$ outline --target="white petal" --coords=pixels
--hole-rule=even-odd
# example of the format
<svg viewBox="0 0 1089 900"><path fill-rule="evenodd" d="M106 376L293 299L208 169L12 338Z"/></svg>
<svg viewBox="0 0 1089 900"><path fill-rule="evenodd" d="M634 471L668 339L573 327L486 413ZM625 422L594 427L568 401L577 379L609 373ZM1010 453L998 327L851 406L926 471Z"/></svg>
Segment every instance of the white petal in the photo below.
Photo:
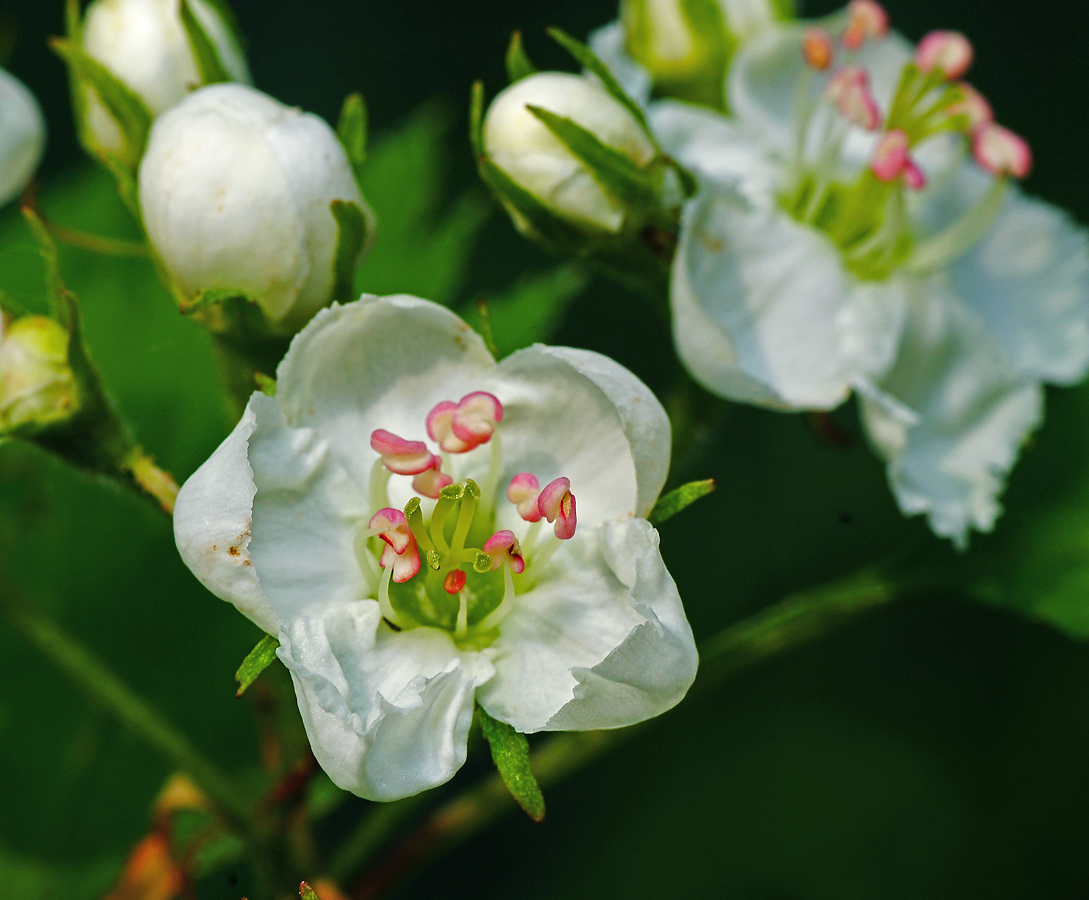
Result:
<svg viewBox="0 0 1089 900"><path fill-rule="evenodd" d="M371 512L363 494L329 452L328 442L311 429L287 427L276 400L257 393L249 405L256 415L256 426L249 442L249 459L256 488L252 512L252 534L248 550L265 596L283 623L302 617L319 615L328 607L375 595L377 584L368 584L355 553L355 537L367 528Z"/></svg>
<svg viewBox="0 0 1089 900"><path fill-rule="evenodd" d="M252 505L256 489L248 457L249 442L258 422L252 400L239 423L213 454L182 486L177 497L173 519L175 539L182 559L206 588L218 597L231 603L266 632L276 634L280 627L280 619L262 592L250 555Z"/></svg>
<svg viewBox="0 0 1089 900"><path fill-rule="evenodd" d="M649 102L652 86L652 79L650 73L628 53L625 44L625 31L621 21L615 20L589 33L587 40L588 46L607 67L627 94L641 106L645 106Z"/></svg>
<svg viewBox="0 0 1089 900"><path fill-rule="evenodd" d="M5 70L0 68L0 206L4 205L19 194L33 175L41 158L45 141L45 124L43 115L35 97L20 81Z"/></svg>
<svg viewBox="0 0 1089 900"><path fill-rule="evenodd" d="M290 425L316 427L331 443L331 450L358 484L367 484L377 454L370 447L371 432L381 427L409 440L426 440L426 415L439 401L454 400L480 387L478 376L494 367L494 361L478 335L456 315L440 305L404 294L381 298L366 296L360 301L323 310L296 337L278 370L278 399Z"/></svg>
<svg viewBox="0 0 1089 900"><path fill-rule="evenodd" d="M1041 421L1043 396L1038 384L1022 377L973 313L961 305L946 279L938 275L920 283L909 305L909 315L898 361L879 387L916 412L917 422L911 426L868 398L862 401L863 420L877 450L887 459L889 480L904 514L925 513L934 532L951 539L960 547L966 546L969 530L991 531L1001 508L997 498L1026 436Z"/></svg>
<svg viewBox="0 0 1089 900"><path fill-rule="evenodd" d="M727 398L782 409L828 409L839 405L849 393L852 373L843 352L840 316L852 287L835 246L820 232L799 224L775 206L760 209L731 191L702 192L687 208L673 271L671 295L677 351L695 378L713 392Z"/></svg>
<svg viewBox="0 0 1089 900"><path fill-rule="evenodd" d="M742 43L753 38L773 24L779 17L777 8L780 4L775 0L717 0L723 12L729 32Z"/></svg>
<svg viewBox="0 0 1089 900"><path fill-rule="evenodd" d="M623 367L593 352L537 345L510 355L482 384L497 395L505 406L501 430L504 470L499 484L505 485L518 472L531 472L544 485L559 476L569 477L577 501L579 527L591 528L606 520L647 513L658 496L668 470L670 446L668 418L649 389Z"/></svg>
<svg viewBox="0 0 1089 900"><path fill-rule="evenodd" d="M446 782L465 761L467 733L471 725L475 687L492 676L492 668L480 654L458 651L447 633L423 627L397 634L382 624L377 602L364 601L329 609L322 618L304 618L288 624L281 633L279 655L293 676L299 706L316 759L337 786L371 800L387 801L409 796Z"/></svg>
<svg viewBox="0 0 1089 900"><path fill-rule="evenodd" d="M1070 384L1083 378L1089 363L1089 235L1063 211L1047 203L1025 196L1016 186L1010 186L1001 213L983 237L970 251L950 266L948 272L965 304L980 317L1023 374L1055 383ZM963 213L977 200L990 180L980 172L971 177L961 177L945 192Z"/></svg>
<svg viewBox="0 0 1089 900"><path fill-rule="evenodd" d="M595 533L584 535L533 590L518 597L516 607L502 623L500 636L491 648L496 676L481 688L479 698L488 713L524 732L622 727L658 715L680 702L694 678L698 659L694 640L673 581L660 558L657 533L643 518L603 524Z"/></svg>
<svg viewBox="0 0 1089 900"><path fill-rule="evenodd" d="M652 131L665 151L700 176L701 183L707 179L733 186L749 198L766 197L776 190L784 175L782 167L773 157L757 131L745 126L739 119L726 117L710 109L672 100L665 100L653 104L647 112Z"/></svg>

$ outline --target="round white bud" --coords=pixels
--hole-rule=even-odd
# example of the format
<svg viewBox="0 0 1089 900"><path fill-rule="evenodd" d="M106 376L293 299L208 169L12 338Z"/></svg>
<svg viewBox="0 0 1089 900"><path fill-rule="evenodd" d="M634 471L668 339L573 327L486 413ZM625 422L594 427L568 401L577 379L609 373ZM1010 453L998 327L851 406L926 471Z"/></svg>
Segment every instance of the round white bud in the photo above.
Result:
<svg viewBox="0 0 1089 900"><path fill-rule="evenodd" d="M17 196L33 175L41 158L45 142L45 123L39 104L24 84L5 70L0 69L0 207Z"/></svg>
<svg viewBox="0 0 1089 900"><path fill-rule="evenodd" d="M490 106L483 125L483 147L493 163L519 185L561 217L610 232L618 232L623 224L626 210L622 203L599 185L587 168L526 106L536 106L569 119L593 134L604 144L628 156L636 165L647 165L656 153L652 142L630 111L595 81L573 74L550 72L524 77L501 92Z"/></svg>
<svg viewBox="0 0 1089 900"><path fill-rule="evenodd" d="M82 48L143 100L152 115L158 115L179 101L189 92L203 83L180 14L180 0L94 0L87 9L82 31ZM235 81L250 83L250 75L244 54L229 26L209 0L189 0L192 11L217 53L224 68ZM85 92L86 124L98 147L124 157L127 150L120 128L94 91L88 88Z"/></svg>
<svg viewBox="0 0 1089 900"><path fill-rule="evenodd" d="M253 88L235 84L216 84L197 91L155 120L138 174L140 208L148 238L182 292L190 299L205 289L240 290L255 299L271 323L286 332L295 330L332 299L338 228L330 207L333 200L349 201L366 209L344 149L332 129L321 118L284 105Z"/></svg>

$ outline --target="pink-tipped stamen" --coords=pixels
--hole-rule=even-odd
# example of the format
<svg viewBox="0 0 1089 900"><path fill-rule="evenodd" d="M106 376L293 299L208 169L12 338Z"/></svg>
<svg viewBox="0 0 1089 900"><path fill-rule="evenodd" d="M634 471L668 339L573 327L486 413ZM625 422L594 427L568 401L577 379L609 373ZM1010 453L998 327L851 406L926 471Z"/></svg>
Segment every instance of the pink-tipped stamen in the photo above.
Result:
<svg viewBox="0 0 1089 900"><path fill-rule="evenodd" d="M842 116L851 123L870 131L877 130L881 121L881 113L869 86L869 73L859 66L849 66L840 70L833 75L828 84L828 95L836 104Z"/></svg>
<svg viewBox="0 0 1089 900"><path fill-rule="evenodd" d="M383 429L377 429L371 434L371 448L381 455L383 464L391 472L402 475L416 475L442 462L438 457L429 450L424 442L407 440Z"/></svg>
<svg viewBox="0 0 1089 900"><path fill-rule="evenodd" d="M441 460L433 466L414 476L412 484L413 490L422 496L434 499L438 499L443 488L453 483L453 478L441 471Z"/></svg>
<svg viewBox="0 0 1089 900"><path fill-rule="evenodd" d="M985 169L996 176L1010 175L1021 180L1028 175L1032 166L1032 156L1030 147L1025 140L1008 129L994 123L987 123L978 128L973 137L973 154L977 162Z"/></svg>
<svg viewBox="0 0 1089 900"><path fill-rule="evenodd" d="M524 520L531 523L539 521L542 517L538 507L538 499L541 493L538 479L530 473L519 473L513 477L507 490L506 494L509 501L515 504L520 517Z"/></svg>
<svg viewBox="0 0 1089 900"><path fill-rule="evenodd" d="M835 54L832 38L826 29L815 26L810 26L805 29L802 40L802 52L807 65L818 71L826 71L832 64Z"/></svg>
<svg viewBox="0 0 1089 900"><path fill-rule="evenodd" d="M927 180L925 174L909 156L903 173L905 182L908 187L913 190L921 190L925 188L927 184Z"/></svg>
<svg viewBox="0 0 1089 900"><path fill-rule="evenodd" d="M963 34L953 31L933 31L923 37L916 48L915 61L921 71L926 72L937 70L950 79L960 78L967 72L973 60L974 52L971 43Z"/></svg>
<svg viewBox="0 0 1089 900"><path fill-rule="evenodd" d="M842 38L844 46L852 50L857 49L868 39L879 39L888 34L889 22L887 13L881 5L873 0L851 0L847 7L848 23Z"/></svg>
<svg viewBox="0 0 1089 900"><path fill-rule="evenodd" d="M961 99L948 108L949 115L962 115L968 120L968 131L973 132L981 126L993 122L994 117L991 105L979 91L966 82L962 82L956 86L961 93Z"/></svg>
<svg viewBox="0 0 1089 900"><path fill-rule="evenodd" d="M383 548L380 564L383 569L392 566L393 581L399 584L409 580L418 573L421 563L416 541L402 511L392 508L385 508L378 511L370 520L369 527L387 546Z"/></svg>
<svg viewBox="0 0 1089 900"><path fill-rule="evenodd" d="M503 408L501 402L494 395L487 392L477 391L464 396L458 403L443 401L436 405L428 415L426 424L429 436L438 443L443 451L454 453L467 452L491 440L496 424L503 419Z"/></svg>
<svg viewBox="0 0 1089 900"><path fill-rule="evenodd" d="M555 523L554 529L556 537L562 540L567 540L574 536L576 524L576 511L575 498L570 489L570 480L565 477L560 477L551 482L542 490L538 499L538 511L550 523Z"/></svg>
<svg viewBox="0 0 1089 900"><path fill-rule="evenodd" d="M903 130L896 129L885 134L878 143L871 164L871 169L878 179L884 182L890 182L896 180L904 171L909 160L908 151L909 142L906 134Z"/></svg>
<svg viewBox="0 0 1089 900"><path fill-rule="evenodd" d="M515 534L507 529L494 533L484 544L481 550L491 558L491 570L497 569L505 562L509 564L512 571L516 574L522 574L525 569L525 561L522 555L520 544Z"/></svg>
<svg viewBox="0 0 1089 900"><path fill-rule="evenodd" d="M443 582L443 589L450 594L458 594L465 586L467 578L466 572L460 569L454 569L448 573Z"/></svg>

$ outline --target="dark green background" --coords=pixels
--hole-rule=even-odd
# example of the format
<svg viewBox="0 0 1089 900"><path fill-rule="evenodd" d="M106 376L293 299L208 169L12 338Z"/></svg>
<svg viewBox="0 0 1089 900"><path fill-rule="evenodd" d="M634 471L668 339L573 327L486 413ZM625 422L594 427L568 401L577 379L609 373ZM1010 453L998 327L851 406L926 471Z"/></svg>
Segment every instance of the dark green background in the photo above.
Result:
<svg viewBox="0 0 1089 900"><path fill-rule="evenodd" d="M539 827L515 815L406 888L403 897L716 897L836 900L903 898L1079 898L1089 896L1089 648L1048 625L946 591L883 613L684 704L622 750L547 793L549 819ZM1014 472L997 536L978 538L964 561L896 512L879 464L859 439L845 449L818 439L802 419L731 407L686 477L718 477L719 492L663 528L663 547L700 638L785 595L917 543L931 559L979 574L1005 607L1020 605L1089 635L1089 496L1086 459L1089 394L1082 389L1050 393L1047 423ZM31 449L0 447L0 570L159 706L227 769L248 773L256 760L251 708L232 697L234 668L257 637L255 628L200 588L176 558L168 524L138 502L82 478ZM333 119L344 93L365 91L378 138L428 98L440 97L450 122L447 202L474 184L462 120L469 83L482 76L492 94L503 86L502 56L510 29L523 28L531 54L544 65L568 65L541 32L552 23L580 36L616 12L609 2L370 3L237 2L258 87ZM6 625L0 624L0 884L21 885L29 897L86 898L108 882L126 850L146 830L148 805L169 769L82 698ZM92 351L148 449L181 479L203 460L228 430L208 338L174 311L146 264L108 260L67 251L64 271L84 303ZM888 4L895 25L914 38L933 27L960 27L978 47L972 81L990 97L1001 121L1030 138L1037 159L1028 188L1089 221L1084 112L1089 82L1080 52L1089 6L928 2ZM372 171L372 200L388 227L383 262L362 273L365 286L465 298L501 292L518 274L554 265L493 213L459 292L404 179L406 169L386 157L386 169ZM42 98L52 130L42 202L65 223L122 235L127 226L105 180L82 162L68 119L65 72L44 47L44 36L60 31L60 0L0 3L21 31L12 67ZM559 331L557 341L598 348L624 362L663 394L672 386L670 351L641 303L606 284L592 281ZM0 287L30 305L41 299L40 270L29 235L10 208L0 218ZM241 889L226 876L201 886L202 896L236 900ZM330 833L358 816L364 804L353 800L329 826ZM852 410L837 418L858 437ZM457 214L473 219L473 200Z"/></svg>

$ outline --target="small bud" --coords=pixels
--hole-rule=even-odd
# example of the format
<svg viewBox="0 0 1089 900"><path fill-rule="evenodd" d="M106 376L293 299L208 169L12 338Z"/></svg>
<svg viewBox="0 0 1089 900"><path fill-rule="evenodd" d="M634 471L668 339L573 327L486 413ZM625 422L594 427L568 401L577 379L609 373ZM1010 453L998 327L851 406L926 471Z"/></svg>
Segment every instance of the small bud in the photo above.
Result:
<svg viewBox="0 0 1089 900"><path fill-rule="evenodd" d="M79 409L79 393L75 377L68 363L68 334L56 321L42 316L25 316L10 323L0 334L0 436L19 430L33 433L43 427L70 418Z"/></svg>
<svg viewBox="0 0 1089 900"><path fill-rule="evenodd" d="M184 98L188 92L203 84L195 57L181 19L180 0L96 0L88 7L82 27L82 45L86 54L100 63L143 100L154 117ZM250 76L244 55L229 25L210 0L189 0L190 8L212 45L224 67L234 80L249 84ZM94 92L89 87L86 91L86 124L97 146L136 164L138 160L132 159L119 126Z"/></svg>
<svg viewBox="0 0 1089 900"><path fill-rule="evenodd" d="M974 53L971 43L963 34L953 31L933 31L923 37L916 48L915 59L917 66L925 73L936 69L942 72L947 78L954 79L962 77L968 70L972 62Z"/></svg>
<svg viewBox="0 0 1089 900"><path fill-rule="evenodd" d="M816 26L806 27L803 34L802 45L803 56L807 64L812 68L818 71L826 71L832 64L835 54L832 39L826 29Z"/></svg>
<svg viewBox="0 0 1089 900"><path fill-rule="evenodd" d="M997 176L1010 175L1019 179L1025 178L1031 169L1032 163L1031 149L1025 140L1008 129L993 123L987 123L976 130L973 139L973 153L976 160L984 169Z"/></svg>
<svg viewBox="0 0 1089 900"><path fill-rule="evenodd" d="M3 69L0 69L0 207L19 195L33 175L41 158L45 141L45 124L42 112L35 98L22 82Z"/></svg>
<svg viewBox="0 0 1089 900"><path fill-rule="evenodd" d="M593 80L568 73L546 72L523 78L500 93L491 104L483 124L484 149L492 162L516 183L559 216L597 231L620 232L627 211L623 203L600 186L582 162L526 106L536 106L568 119L595 135L603 144L625 155L638 166L646 166L656 153L651 142L630 111ZM525 231L530 227L516 215L515 222Z"/></svg>
<svg viewBox="0 0 1089 900"><path fill-rule="evenodd" d="M349 161L333 130L321 118L286 106L252 88L234 84L216 84L196 91L156 120L139 171L139 199L146 231L154 248L184 296L192 298L205 289L234 289L254 298L275 330L290 334L332 300L339 227L329 205L337 199L364 206Z"/></svg>
<svg viewBox="0 0 1089 900"><path fill-rule="evenodd" d="M842 39L845 46L849 49L857 49L868 39L879 39L888 34L889 25L887 13L881 5L873 0L851 0L847 7L848 24Z"/></svg>

